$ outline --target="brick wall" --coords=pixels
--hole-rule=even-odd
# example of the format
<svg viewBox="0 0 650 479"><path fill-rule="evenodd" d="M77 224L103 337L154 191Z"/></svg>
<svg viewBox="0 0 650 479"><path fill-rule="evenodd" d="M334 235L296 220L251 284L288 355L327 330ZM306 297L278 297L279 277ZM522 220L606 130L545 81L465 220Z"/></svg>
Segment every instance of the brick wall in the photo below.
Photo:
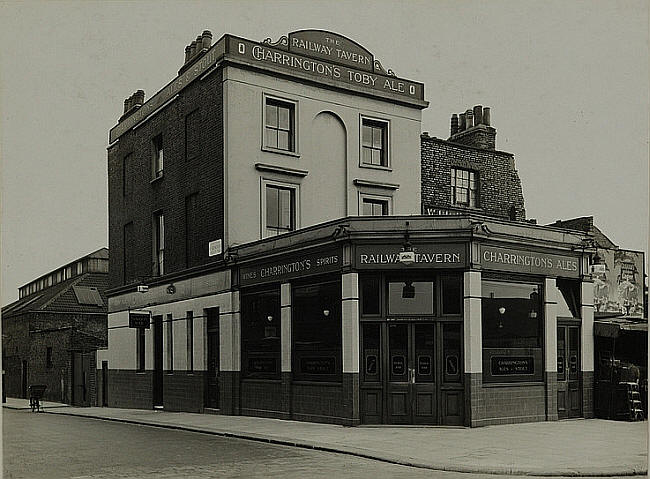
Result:
<svg viewBox="0 0 650 479"><path fill-rule="evenodd" d="M515 168L514 155L504 152L458 144L425 135L421 135L422 204L422 214L428 214L428 208L445 208L454 207L451 203L451 168L461 168L476 171L479 177L478 206L475 211L507 219L525 220L524 200L520 179Z"/></svg>
<svg viewBox="0 0 650 479"><path fill-rule="evenodd" d="M154 212L161 211L165 214L165 273L179 272L187 267L185 232L185 198L196 193L196 206L202 214L195 216L193 241L199 245L197 257L189 261L191 265L208 263L211 259L208 255L208 242L223 237L223 137L222 114L222 74L219 70L203 79L196 81L180 93L178 98L138 127L124 134L108 152L109 231L110 262L109 287L114 288L124 284L124 225L132 223L132 239L127 257L132 261L130 273L135 280L152 275L153 258L152 219ZM163 138L164 162L163 177L152 182L151 161L152 153L151 140L159 133ZM196 128L189 137L200 143L200 148L186 148L185 139L187 128ZM124 177L128 180L127 195L123 186ZM185 118L191 114L190 121Z"/></svg>
<svg viewBox="0 0 650 479"><path fill-rule="evenodd" d="M170 411L197 412L202 412L204 406L203 402L204 373L199 371L195 371L191 373L184 371L175 371L170 374L165 373L163 376L163 406L165 410Z"/></svg>

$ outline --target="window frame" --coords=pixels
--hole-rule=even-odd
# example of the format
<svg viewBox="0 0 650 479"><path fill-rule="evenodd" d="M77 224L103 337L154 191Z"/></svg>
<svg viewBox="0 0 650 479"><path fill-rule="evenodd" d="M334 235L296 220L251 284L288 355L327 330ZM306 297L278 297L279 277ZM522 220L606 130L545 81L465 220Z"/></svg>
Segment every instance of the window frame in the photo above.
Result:
<svg viewBox="0 0 650 479"><path fill-rule="evenodd" d="M360 115L359 124L359 167L386 170L391 170L392 166L390 132L391 134L390 120L364 115ZM381 125L384 130L382 138L383 143L382 147L383 159L382 164L376 165L370 163L363 162L364 154L363 133L364 129L364 123L376 126Z"/></svg>
<svg viewBox="0 0 650 479"><path fill-rule="evenodd" d="M266 238L276 236L294 231L300 229L300 184L296 183L278 181L262 177L260 179L260 238ZM266 197L267 187L268 186L293 190L294 207L293 218L294 229L274 235L267 234L267 201Z"/></svg>
<svg viewBox="0 0 650 479"><path fill-rule="evenodd" d="M375 202L386 202L386 214L380 216L391 216L393 211L392 203L394 198L391 196L381 195L359 192L359 196L358 213L359 216L367 216L363 214L363 207L365 200L369 200ZM374 214L369 216L375 216Z"/></svg>
<svg viewBox="0 0 650 479"><path fill-rule="evenodd" d="M151 138L151 175L152 181L158 180L164 176L164 142L162 133L160 133Z"/></svg>
<svg viewBox="0 0 650 479"><path fill-rule="evenodd" d="M261 149L264 151L292 156L300 156L299 152L298 117L298 100L272 95L267 93L263 93L262 98L262 111L261 134ZM267 116L267 104L270 103L279 106L281 105L289 108L289 141L290 145L289 149L284 149L267 145L266 140ZM281 128L274 128L278 130Z"/></svg>
<svg viewBox="0 0 650 479"><path fill-rule="evenodd" d="M164 262L165 264L165 228L164 215L163 211L158 211L153 214L153 233L152 237L153 241L153 276L163 276L165 272Z"/></svg>
<svg viewBox="0 0 650 479"><path fill-rule="evenodd" d="M480 175L479 171L455 166L450 167L450 195L450 205L466 208L480 208ZM457 191L459 188L467 191L467 203L461 203L457 202ZM468 172L468 177L466 180L468 184L467 188L457 186L457 182L459 179L464 181L466 179L458 177L458 172ZM471 185L473 181L475 188L472 190ZM472 192L474 193L472 203Z"/></svg>

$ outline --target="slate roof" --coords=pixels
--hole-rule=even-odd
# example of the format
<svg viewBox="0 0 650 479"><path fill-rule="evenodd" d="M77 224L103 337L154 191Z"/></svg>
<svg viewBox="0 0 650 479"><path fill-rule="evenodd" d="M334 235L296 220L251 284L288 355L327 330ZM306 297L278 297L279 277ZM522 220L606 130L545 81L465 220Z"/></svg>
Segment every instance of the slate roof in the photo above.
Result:
<svg viewBox="0 0 650 479"><path fill-rule="evenodd" d="M565 220L558 220L554 223L547 225L563 228L583 231L592 234L597 245L602 248L611 249L618 249L618 246L611 241L600 229L593 224L593 216L585 216L587 217L582 217Z"/></svg>
<svg viewBox="0 0 650 479"><path fill-rule="evenodd" d="M2 308L3 318L29 312L55 312L78 313L107 313L107 299L105 293L108 286L108 273L87 272L20 299ZM104 305L102 306L83 304L79 304L72 286L96 287L102 298Z"/></svg>

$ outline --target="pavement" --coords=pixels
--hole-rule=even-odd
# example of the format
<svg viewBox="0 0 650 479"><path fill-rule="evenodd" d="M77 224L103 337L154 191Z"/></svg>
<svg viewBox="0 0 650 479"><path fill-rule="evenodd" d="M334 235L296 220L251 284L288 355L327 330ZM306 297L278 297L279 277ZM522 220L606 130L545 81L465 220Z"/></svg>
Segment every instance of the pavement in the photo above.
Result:
<svg viewBox="0 0 650 479"><path fill-rule="evenodd" d="M583 419L488 426L477 428L421 426L367 426L349 427L325 424L252 417L95 407L74 407L46 401L43 405L45 413L77 416L198 432L347 454L398 464L436 470L492 474L551 476L612 476L647 475L648 441L648 422L625 422L596 419ZM8 398L3 407L14 409L29 409L29 400Z"/></svg>

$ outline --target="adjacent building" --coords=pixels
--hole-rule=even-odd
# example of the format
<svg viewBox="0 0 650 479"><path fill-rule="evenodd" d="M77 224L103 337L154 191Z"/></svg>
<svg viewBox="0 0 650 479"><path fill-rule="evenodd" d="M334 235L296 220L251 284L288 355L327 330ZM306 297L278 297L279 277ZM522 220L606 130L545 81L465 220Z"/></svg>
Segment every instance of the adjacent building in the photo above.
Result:
<svg viewBox="0 0 650 479"><path fill-rule="evenodd" d="M589 274L588 233L527 223L522 190L512 154L498 151L489 109L478 106L452 118L451 136L445 141L421 133L421 111L428 106L422 83L398 77L355 41L331 32L301 29L276 41L256 42L226 34L214 44L207 30L186 48L184 62L175 79L146 102L141 90L126 100L122 117L111 131L108 150L110 281L108 296L109 348L98 355L100 394L109 406L252 415L353 425L369 423L479 425L593 416L593 288Z"/></svg>
<svg viewBox="0 0 650 479"><path fill-rule="evenodd" d="M5 391L7 396L27 398L29 385L47 385L44 399L82 406L96 405L96 350L107 346L107 299L105 293L108 283L108 249L102 248L31 281L19 288L19 299L2 308L2 343Z"/></svg>

